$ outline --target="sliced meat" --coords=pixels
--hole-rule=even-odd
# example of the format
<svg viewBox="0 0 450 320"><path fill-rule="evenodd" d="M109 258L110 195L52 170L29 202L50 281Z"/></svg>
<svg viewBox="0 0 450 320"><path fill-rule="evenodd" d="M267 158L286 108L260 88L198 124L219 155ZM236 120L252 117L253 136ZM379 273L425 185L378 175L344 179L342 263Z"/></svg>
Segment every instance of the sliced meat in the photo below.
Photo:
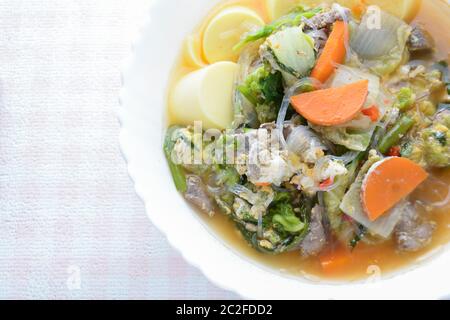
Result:
<svg viewBox="0 0 450 320"><path fill-rule="evenodd" d="M312 210L311 214L310 231L302 242L301 245L301 253L303 257L316 256L323 250L327 243L327 239L325 229L323 222L323 209L319 206L315 206Z"/></svg>
<svg viewBox="0 0 450 320"><path fill-rule="evenodd" d="M413 205L409 204L405 209L400 221L395 229L395 239L397 244L397 248L401 251L412 252L418 251L428 245L431 241L434 232L436 228L436 224L432 221L428 221L421 217Z"/></svg>
<svg viewBox="0 0 450 320"><path fill-rule="evenodd" d="M419 26L415 26L412 31L407 43L410 52L427 51L432 50L434 47L434 41L430 34L425 30Z"/></svg>
<svg viewBox="0 0 450 320"><path fill-rule="evenodd" d="M214 205L212 201L208 196L205 190L205 187L200 177L191 175L186 178L187 186L187 190L185 194L185 199L191 203L202 211L206 213L210 216L214 216Z"/></svg>
<svg viewBox="0 0 450 320"><path fill-rule="evenodd" d="M309 29L316 30L325 29L330 30L332 25L339 20L343 20L343 16L349 16L350 12L348 9L342 8L342 11L340 10L333 9L316 15L312 18L306 21L305 29L307 30Z"/></svg>

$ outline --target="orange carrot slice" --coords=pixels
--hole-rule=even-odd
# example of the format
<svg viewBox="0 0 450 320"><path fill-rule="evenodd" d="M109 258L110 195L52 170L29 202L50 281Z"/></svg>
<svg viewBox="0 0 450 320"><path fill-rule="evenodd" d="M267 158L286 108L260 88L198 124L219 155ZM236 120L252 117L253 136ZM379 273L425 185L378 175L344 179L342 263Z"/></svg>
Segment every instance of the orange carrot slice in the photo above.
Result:
<svg viewBox="0 0 450 320"><path fill-rule="evenodd" d="M296 111L313 124L324 126L331 126L343 124L353 119L361 110L368 95L368 80L363 80L337 88L332 88L314 91L291 97L291 103Z"/></svg>
<svg viewBox="0 0 450 320"><path fill-rule="evenodd" d="M411 193L423 182L427 179L428 173L421 167L409 159L397 157L390 157L376 163L371 169L364 180L362 190L362 204L370 220L374 221L390 210L399 202Z"/></svg>
<svg viewBox="0 0 450 320"><path fill-rule="evenodd" d="M334 25L333 29L317 62L310 76L324 83L328 80L328 79L334 72L337 64L342 64L345 60L346 52L346 48L345 43L348 36L348 27L346 23L342 21L337 21Z"/></svg>
<svg viewBox="0 0 450 320"><path fill-rule="evenodd" d="M370 117L371 121L374 122L378 121L378 120L380 117L380 112L377 106L373 105L375 106L368 107L370 108L364 109L362 110L362 114L366 115L366 116Z"/></svg>

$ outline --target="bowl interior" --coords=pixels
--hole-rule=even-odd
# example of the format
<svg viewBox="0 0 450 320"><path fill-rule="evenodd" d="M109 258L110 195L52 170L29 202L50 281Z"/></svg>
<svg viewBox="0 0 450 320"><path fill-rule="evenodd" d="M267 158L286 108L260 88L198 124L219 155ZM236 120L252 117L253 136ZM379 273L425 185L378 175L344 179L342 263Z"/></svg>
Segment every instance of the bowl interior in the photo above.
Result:
<svg viewBox="0 0 450 320"><path fill-rule="evenodd" d="M179 250L186 260L200 269L211 281L225 289L233 290L244 297L255 299L314 299L363 298L432 298L444 297L448 292L450 278L445 275L450 261L450 253L442 254L425 265L381 281L376 277L368 277L367 281L342 285L336 285L309 281L305 279L289 277L259 265L236 252L213 233L187 204L174 187L162 150L163 135L166 125L166 92L169 76L184 39L220 0L192 0L188 1L170 0L155 0L153 4L149 20L145 25L124 70L119 115L122 126L120 140L123 153L127 161L130 175L134 181L137 193L144 201L149 218L167 237L172 246Z"/></svg>

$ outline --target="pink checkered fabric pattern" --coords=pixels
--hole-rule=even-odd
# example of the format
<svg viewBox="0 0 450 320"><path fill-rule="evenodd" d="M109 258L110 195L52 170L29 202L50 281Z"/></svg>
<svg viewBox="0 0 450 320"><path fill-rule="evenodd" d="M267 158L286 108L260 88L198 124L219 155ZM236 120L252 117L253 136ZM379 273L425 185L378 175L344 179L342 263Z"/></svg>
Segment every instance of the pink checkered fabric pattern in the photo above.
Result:
<svg viewBox="0 0 450 320"><path fill-rule="evenodd" d="M123 61L129 53L130 45L148 11L151 0L1 0L0 5L0 299L30 298L43 299L169 299L206 298L217 299L236 298L233 294L217 288L210 284L199 271L187 264L178 253L171 249L163 235L153 227L147 218L141 202L135 194L118 146L119 125L116 116L120 83L120 69Z"/></svg>

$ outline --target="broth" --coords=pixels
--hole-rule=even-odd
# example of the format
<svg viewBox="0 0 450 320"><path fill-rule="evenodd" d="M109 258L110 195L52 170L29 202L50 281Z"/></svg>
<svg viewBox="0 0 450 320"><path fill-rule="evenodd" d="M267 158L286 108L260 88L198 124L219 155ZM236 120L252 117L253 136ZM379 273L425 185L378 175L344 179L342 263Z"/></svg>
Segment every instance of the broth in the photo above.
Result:
<svg viewBox="0 0 450 320"><path fill-rule="evenodd" d="M198 214L212 230L216 234L224 241L226 245L243 256L263 266L269 267L284 274L305 277L311 279L321 279L355 281L381 273L382 277L418 262L443 246L450 242L450 205L437 209L423 208L438 225L431 244L421 251L412 253L401 253L396 250L394 240L377 245L367 245L361 242L352 253L353 261L346 269L330 274L324 273L317 257L303 259L297 251L274 256L261 253L249 245L229 218L219 213L212 218L206 217L203 213ZM441 30L448 30L450 19L450 6L444 0L427 0L422 2L421 7L413 23L418 23L431 33L436 41L436 52L419 58L432 61L443 60L449 61L450 34ZM436 199L436 190L442 198L443 191L438 189L437 185L433 182L437 178L449 186L450 182L450 169L434 171L429 179L413 195L414 200ZM238 4L249 7L258 12L267 23L267 14L263 5L263 1L255 0L230 0L222 3L213 10L210 16L205 19L199 26L196 32L200 35L211 17L219 10L225 7ZM169 90L182 76L196 69L189 66L182 53L175 66L169 85ZM169 125L172 118L169 113Z"/></svg>

